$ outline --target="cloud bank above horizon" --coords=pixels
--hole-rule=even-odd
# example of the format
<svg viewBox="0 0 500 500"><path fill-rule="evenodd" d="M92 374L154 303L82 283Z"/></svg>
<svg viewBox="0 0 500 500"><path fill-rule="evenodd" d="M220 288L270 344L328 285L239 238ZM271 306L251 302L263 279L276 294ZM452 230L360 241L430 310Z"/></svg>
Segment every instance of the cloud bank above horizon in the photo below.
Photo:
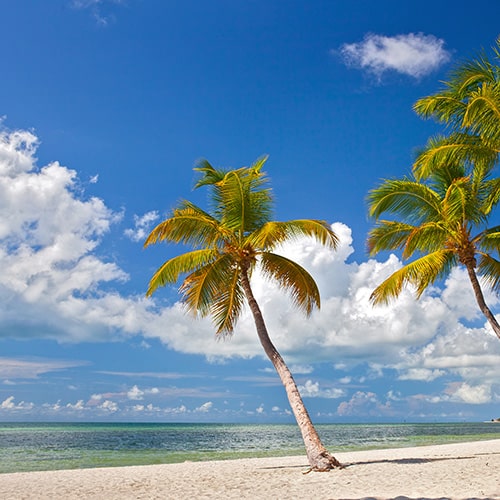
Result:
<svg viewBox="0 0 500 500"><path fill-rule="evenodd" d="M201 354L214 361L226 358L263 356L250 314L244 313L233 338L217 343L209 320L198 320L186 314L181 304L169 302L161 298L149 299L125 292L129 273L100 252L100 243L121 231L137 242L157 218L156 212L127 219L125 213L110 209L99 197L87 197L76 172L55 162L38 168L35 156L39 141L31 131L4 129L0 130L0 261L3 271L0 277L0 336L13 339L49 339L61 342L90 342L123 341L140 335L145 340L158 339L168 348L182 353ZM351 229L340 221L331 225L341 240L338 250L333 252L306 238L278 250L298 262L311 272L321 290L322 308L307 319L294 309L290 301L275 285L255 274L253 285L276 346L290 362L304 367L324 362L346 371L360 364L368 365L373 377L383 377L386 370L394 371L401 380L430 381L450 374L455 378L443 394L435 395L432 402L459 401L471 404L499 401L500 344L479 313L466 274L457 268L440 287L434 287L416 301L411 291L406 291L390 306L372 307L368 297L377 284L402 264L393 254L383 262L372 259L360 263L349 260L354 251ZM2 376L9 379L36 377L45 370L61 370L74 365L69 361L26 364L10 359L11 372ZM312 375L302 388L305 397L339 398L343 393L342 387L321 387ZM362 401L371 401L369 393L361 391L342 406L342 414L347 415ZM486 297L491 307L498 307L498 298L491 294ZM6 399L5 407L16 407L12 399ZM375 401L373 405L380 410L385 405ZM136 385L129 394L140 394ZM132 229L122 229L123 225L136 226Z"/></svg>

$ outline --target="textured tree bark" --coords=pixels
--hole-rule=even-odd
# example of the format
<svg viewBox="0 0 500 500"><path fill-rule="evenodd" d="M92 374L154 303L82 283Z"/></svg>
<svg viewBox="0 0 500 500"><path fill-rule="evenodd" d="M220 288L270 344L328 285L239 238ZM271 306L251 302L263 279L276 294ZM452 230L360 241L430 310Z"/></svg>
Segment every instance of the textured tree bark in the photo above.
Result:
<svg viewBox="0 0 500 500"><path fill-rule="evenodd" d="M342 464L332 455L328 452L322 443L318 434L313 425L291 373L283 359L273 344L268 334L266 325L260 309L251 289L247 273L244 269L242 272L242 285L254 319L259 339L267 355L273 364L285 388L291 408L293 412L302 435L307 455L311 470L318 471L327 471L337 467L342 467Z"/></svg>
<svg viewBox="0 0 500 500"><path fill-rule="evenodd" d="M496 335L500 340L500 326L495 317L487 305L484 298L473 264L469 262L465 263L465 264L473 289L477 302L481 311L488 321Z"/></svg>

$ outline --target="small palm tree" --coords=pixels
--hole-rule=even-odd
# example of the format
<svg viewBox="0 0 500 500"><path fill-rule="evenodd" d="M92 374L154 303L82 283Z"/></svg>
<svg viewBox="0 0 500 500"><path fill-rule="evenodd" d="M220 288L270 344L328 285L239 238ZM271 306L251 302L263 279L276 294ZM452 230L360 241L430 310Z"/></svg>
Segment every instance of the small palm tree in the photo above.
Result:
<svg viewBox="0 0 500 500"><path fill-rule="evenodd" d="M262 313L252 291L250 278L257 265L266 277L276 280L280 286L290 291L294 303L308 315L320 304L319 290L311 275L302 267L288 258L273 253L274 248L289 240L305 236L313 237L326 246L336 248L338 238L325 222L316 220L297 220L285 222L271 222L272 196L262 169L267 157L263 157L250 167L227 171L213 168L207 161L202 161L196 169L203 175L195 187L207 186L211 188L212 209L209 213L187 201L182 201L169 218L160 223L147 238L145 246L164 241L189 245L193 250L168 260L160 267L151 279L147 295L151 295L160 286L176 282L185 275L180 290L186 309L204 316L210 315L214 321L217 333L221 335L232 333L246 301L254 318L259 340L281 379L303 438L311 470L328 470L341 465L324 447L312 423L290 371L269 337Z"/></svg>
<svg viewBox="0 0 500 500"><path fill-rule="evenodd" d="M370 254L374 255L382 251L399 249L403 251L403 259L415 258L390 276L374 290L371 296L373 303L385 303L398 296L406 285L414 285L418 298L425 289L439 278L446 276L453 267L461 265L466 268L479 307L496 334L500 339L500 325L486 304L478 277L482 277L484 283L496 292L500 291L500 261L492 255L500 249L500 225L487 229L486 225L492 210L500 200L500 179L489 179L487 169L474 169L470 173L466 164L459 166L442 166L431 174L425 182L409 178L398 180L386 180L368 194L369 214L376 219L376 226L369 232L368 247ZM379 218L385 213L393 215L395 220L383 220Z"/></svg>
<svg viewBox="0 0 500 500"><path fill-rule="evenodd" d="M434 147L427 147L424 154L418 157L414 167L414 172L418 180L425 177L444 164L468 162L470 166L486 169L490 168L497 162L500 151L500 65L500 37L493 49L493 58L489 58L484 52L474 59L461 64L454 69L443 89L432 95L419 99L414 106L414 110L424 118L433 118L447 126L450 132L449 136L435 139Z"/></svg>

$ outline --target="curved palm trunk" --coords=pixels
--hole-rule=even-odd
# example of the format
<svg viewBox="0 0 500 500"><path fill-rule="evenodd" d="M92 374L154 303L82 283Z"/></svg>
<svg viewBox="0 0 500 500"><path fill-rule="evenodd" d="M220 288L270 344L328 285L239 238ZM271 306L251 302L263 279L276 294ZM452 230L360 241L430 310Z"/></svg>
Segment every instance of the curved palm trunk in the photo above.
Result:
<svg viewBox="0 0 500 500"><path fill-rule="evenodd" d="M267 355L273 364L285 388L289 402L302 435L311 469L317 471L325 471L330 470L335 467L342 467L342 464L333 456L328 452L322 443L312 422L298 390L296 384L290 371L269 337L265 323L260 309L251 289L247 273L244 269L242 272L242 285L252 313L254 318L259 339Z"/></svg>
<svg viewBox="0 0 500 500"><path fill-rule="evenodd" d="M469 278L471 282L477 302L481 311L488 321L496 335L500 340L500 326L498 322L486 303L473 264L470 263L466 263L465 266L468 272Z"/></svg>

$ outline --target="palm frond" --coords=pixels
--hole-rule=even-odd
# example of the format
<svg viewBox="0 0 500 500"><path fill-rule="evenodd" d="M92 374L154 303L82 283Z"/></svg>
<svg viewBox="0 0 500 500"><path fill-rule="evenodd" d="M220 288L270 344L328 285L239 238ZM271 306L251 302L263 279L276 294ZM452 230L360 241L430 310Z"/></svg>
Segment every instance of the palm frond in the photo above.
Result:
<svg viewBox="0 0 500 500"><path fill-rule="evenodd" d="M210 261L187 276L184 280L179 290L188 309L193 312L198 312L201 316L205 316L211 313L211 307L217 302L217 298L220 294L229 284L233 275L236 264L232 255L228 254L219 254L216 259Z"/></svg>
<svg viewBox="0 0 500 500"><path fill-rule="evenodd" d="M420 99L414 104L414 109L422 118L433 118L457 130L463 127L463 118L466 112L467 104L467 100L471 92L475 91L483 82L493 83L499 80L494 67L483 50L475 59L458 64L452 71L443 88L434 94Z"/></svg>
<svg viewBox="0 0 500 500"><path fill-rule="evenodd" d="M296 306L303 310L308 316L315 307L320 307L320 296L318 288L312 276L301 266L297 263L285 257L268 252L263 252L260 257L261 268L264 275L278 282L281 287L289 291L293 302Z"/></svg>
<svg viewBox="0 0 500 500"><path fill-rule="evenodd" d="M443 249L426 255L407 264L383 281L372 293L370 297L371 302L375 304L386 304L397 297L406 285L413 285L416 289L417 299L428 286L447 273L455 262L456 258L452 251Z"/></svg>
<svg viewBox="0 0 500 500"><path fill-rule="evenodd" d="M447 169L448 175L461 176L466 175L466 167L473 168L480 168L486 172L491 171L497 161L498 153L487 144L484 141L480 136L461 133L455 133L448 136L443 136L439 135L430 139L425 147L418 153L413 166L413 172L417 180L426 179L438 173L444 169ZM463 171L462 175L459 171Z"/></svg>
<svg viewBox="0 0 500 500"><path fill-rule="evenodd" d="M467 209L468 201L471 197L470 188L470 179L468 178L461 177L452 180L449 186L442 202L443 210L443 218L448 222L453 224L455 221L462 222L466 220L474 222L471 218L474 214L469 213Z"/></svg>
<svg viewBox="0 0 500 500"><path fill-rule="evenodd" d="M268 179L260 169L262 164L258 164L255 169L244 168L228 172L222 181L217 184L217 191L213 194L218 208L217 213L223 225L243 236L245 234L253 231L269 220L272 213L272 197L271 190L267 187Z"/></svg>
<svg viewBox="0 0 500 500"><path fill-rule="evenodd" d="M500 226L494 226L496 227L489 228L485 230L478 235L473 240L477 247L481 248L482 251L488 252L495 251L500 254Z"/></svg>
<svg viewBox="0 0 500 500"><path fill-rule="evenodd" d="M450 229L441 223L439 222L429 222L414 228L408 236L402 255L403 259L409 259L416 252L423 254L435 252L445 247L446 243L450 236Z"/></svg>
<svg viewBox="0 0 500 500"><path fill-rule="evenodd" d="M145 247L162 241L187 244L194 247L203 246L207 246L212 247L223 240L231 237L231 233L224 228L217 220L195 205L187 201L183 201L178 208L174 210L171 217L165 220L156 226L147 238L144 244Z"/></svg>
<svg viewBox="0 0 500 500"><path fill-rule="evenodd" d="M478 193L481 198L482 202L481 207L481 211L487 216L489 216L494 208L497 206L500 201L500 178L495 178L493 179L484 181L480 187L479 185Z"/></svg>
<svg viewBox="0 0 500 500"><path fill-rule="evenodd" d="M463 115L465 112L466 105L452 93L446 90L434 95L429 96L419 99L413 106L413 108L416 113L423 118L433 118L440 122L448 123L451 117Z"/></svg>
<svg viewBox="0 0 500 500"><path fill-rule="evenodd" d="M271 250L284 243L306 237L311 237L323 245L333 249L337 248L338 242L338 237L328 224L324 221L308 219L303 219L284 222L269 221L248 236L246 242L256 249L265 251Z"/></svg>
<svg viewBox="0 0 500 500"><path fill-rule="evenodd" d="M398 214L399 217L406 218L412 223L417 224L423 220L434 220L440 217L441 206L439 197L434 191L424 184L405 178L401 180L398 179L386 180L376 188L370 191L367 198L370 217L379 218L384 212Z"/></svg>
<svg viewBox="0 0 500 500"><path fill-rule="evenodd" d="M500 94L498 85L488 85L484 82L476 91L472 92L467 104L466 112L463 118L463 127L469 129L474 133L479 134L485 139L493 142L492 144L497 144L497 154L499 145L498 142L500 138Z"/></svg>
<svg viewBox="0 0 500 500"><path fill-rule="evenodd" d="M200 249L182 254L166 261L155 273L151 279L149 285L146 295L150 296L155 292L158 287L176 283L181 275L192 272L204 266L217 258L219 252L209 249Z"/></svg>
<svg viewBox="0 0 500 500"><path fill-rule="evenodd" d="M240 282L240 272L237 266L232 266L228 271L226 278L225 286L219 289L219 293L214 298L210 308L210 313L216 328L216 333L224 335L232 334L236 323L241 314L245 300L245 295Z"/></svg>
<svg viewBox="0 0 500 500"><path fill-rule="evenodd" d="M478 273L482 278L488 287L496 293L500 293L500 262L488 254L481 254L479 259L478 266Z"/></svg>
<svg viewBox="0 0 500 500"><path fill-rule="evenodd" d="M368 251L371 256L375 255L379 252L389 250L402 249L405 245L409 236L416 227L412 225L395 221L379 220L373 229L371 229L368 235L367 244Z"/></svg>
<svg viewBox="0 0 500 500"><path fill-rule="evenodd" d="M209 185L213 185L221 181L226 173L226 171L221 169L217 169L212 166L206 159L201 159L196 162L197 166L194 170L201 173L202 177L196 182L194 188L196 189L200 187Z"/></svg>

